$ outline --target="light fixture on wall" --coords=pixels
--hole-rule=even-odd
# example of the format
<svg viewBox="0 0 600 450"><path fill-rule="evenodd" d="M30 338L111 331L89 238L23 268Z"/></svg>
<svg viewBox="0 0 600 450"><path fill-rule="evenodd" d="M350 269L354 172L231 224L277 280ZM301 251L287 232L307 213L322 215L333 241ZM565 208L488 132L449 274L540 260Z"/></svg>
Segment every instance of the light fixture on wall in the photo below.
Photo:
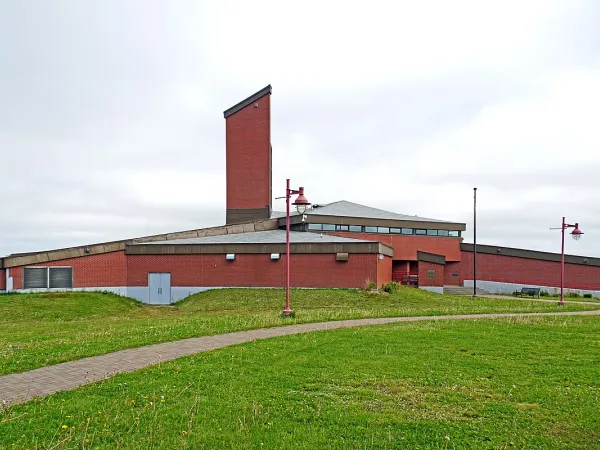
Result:
<svg viewBox="0 0 600 450"><path fill-rule="evenodd" d="M234 254L226 254L226 260L232 261L235 260L236 255Z"/></svg>
<svg viewBox="0 0 600 450"><path fill-rule="evenodd" d="M349 260L349 254L347 253L337 253L336 256L336 261L338 261L345 262Z"/></svg>

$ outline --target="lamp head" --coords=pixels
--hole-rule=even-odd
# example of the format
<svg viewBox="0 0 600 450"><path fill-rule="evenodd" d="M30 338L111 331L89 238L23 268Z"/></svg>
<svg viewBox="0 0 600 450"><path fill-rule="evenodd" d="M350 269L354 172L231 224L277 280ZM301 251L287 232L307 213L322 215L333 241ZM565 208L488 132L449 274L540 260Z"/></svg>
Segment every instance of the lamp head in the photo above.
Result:
<svg viewBox="0 0 600 450"><path fill-rule="evenodd" d="M301 187L297 190L299 190L299 194L298 196L293 203L293 205L295 205L297 210L299 214L303 214L311 203L308 201L304 195L304 189L305 188Z"/></svg>
<svg viewBox="0 0 600 450"><path fill-rule="evenodd" d="M579 240L582 236L584 234L579 228L578 223L576 223L574 228L572 232L570 233L573 239L575 240Z"/></svg>

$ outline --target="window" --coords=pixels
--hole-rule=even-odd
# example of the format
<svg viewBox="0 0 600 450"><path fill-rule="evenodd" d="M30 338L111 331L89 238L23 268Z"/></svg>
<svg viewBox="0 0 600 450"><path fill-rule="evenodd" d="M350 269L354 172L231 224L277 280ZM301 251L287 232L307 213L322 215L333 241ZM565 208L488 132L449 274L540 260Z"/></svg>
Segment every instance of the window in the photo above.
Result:
<svg viewBox="0 0 600 450"><path fill-rule="evenodd" d="M27 267L23 269L23 289L36 289L55 288L70 289L73 287L72 272L72 267Z"/></svg>
<svg viewBox="0 0 600 450"><path fill-rule="evenodd" d="M354 232L362 232L362 226L352 225L349 226L349 231Z"/></svg>
<svg viewBox="0 0 600 450"><path fill-rule="evenodd" d="M421 229L416 229L415 232L416 235L425 235L427 234L427 230Z"/></svg>
<svg viewBox="0 0 600 450"><path fill-rule="evenodd" d="M308 225L308 229L311 230L317 230L321 231L322 229L322 224L310 223Z"/></svg>
<svg viewBox="0 0 600 450"><path fill-rule="evenodd" d="M413 229L411 228L402 228L402 234L405 235L412 235L413 233Z"/></svg>
<svg viewBox="0 0 600 450"><path fill-rule="evenodd" d="M449 236L449 234L448 230L438 230L438 236Z"/></svg>
<svg viewBox="0 0 600 450"><path fill-rule="evenodd" d="M23 285L24 289L47 288L48 278L48 267L31 267L29 268L23 268Z"/></svg>
<svg viewBox="0 0 600 450"><path fill-rule="evenodd" d="M323 227L322 230L325 231L335 231L336 229L336 225L332 224L323 224L322 227Z"/></svg>
<svg viewBox="0 0 600 450"><path fill-rule="evenodd" d="M336 225L336 230L339 231L349 231L349 229L348 225Z"/></svg>
<svg viewBox="0 0 600 450"><path fill-rule="evenodd" d="M378 227L377 230L378 233L385 234L389 234L390 230L389 227Z"/></svg>
<svg viewBox="0 0 600 450"><path fill-rule="evenodd" d="M459 237L459 231L454 230L450 230L452 231L449 231L449 236L452 237Z"/></svg>
<svg viewBox="0 0 600 450"><path fill-rule="evenodd" d="M377 227L369 226L365 226L365 232L370 233L377 233Z"/></svg>
<svg viewBox="0 0 600 450"><path fill-rule="evenodd" d="M50 267L49 270L49 288L57 288L70 289L73 287L72 282L72 267Z"/></svg>
<svg viewBox="0 0 600 450"><path fill-rule="evenodd" d="M399 234L401 233L401 229L399 228L390 228L390 233Z"/></svg>
<svg viewBox="0 0 600 450"><path fill-rule="evenodd" d="M428 229L427 231L427 235L430 236L437 236L438 234L438 230L436 230Z"/></svg>

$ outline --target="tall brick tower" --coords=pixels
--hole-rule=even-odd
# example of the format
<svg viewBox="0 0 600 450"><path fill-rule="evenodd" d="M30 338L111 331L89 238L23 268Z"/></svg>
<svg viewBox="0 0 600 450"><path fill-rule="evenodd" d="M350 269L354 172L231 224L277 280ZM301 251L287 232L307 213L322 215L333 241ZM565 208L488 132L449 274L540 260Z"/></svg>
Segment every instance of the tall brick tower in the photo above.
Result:
<svg viewBox="0 0 600 450"><path fill-rule="evenodd" d="M224 116L226 120L226 182L227 186L226 213L226 223L230 224L270 218L272 203L272 188L270 122L270 97L272 89L269 85L225 111Z"/></svg>

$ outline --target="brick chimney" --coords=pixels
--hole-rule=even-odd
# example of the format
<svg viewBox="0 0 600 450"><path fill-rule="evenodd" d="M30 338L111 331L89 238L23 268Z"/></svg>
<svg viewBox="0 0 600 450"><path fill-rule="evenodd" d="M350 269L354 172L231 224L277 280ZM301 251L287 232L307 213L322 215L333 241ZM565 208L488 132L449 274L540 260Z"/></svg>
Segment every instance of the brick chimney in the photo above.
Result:
<svg viewBox="0 0 600 450"><path fill-rule="evenodd" d="M226 223L230 224L270 218L272 205L271 141L270 136L270 97L272 89L269 85L225 111L224 116L226 120L226 183L227 187L226 212Z"/></svg>

